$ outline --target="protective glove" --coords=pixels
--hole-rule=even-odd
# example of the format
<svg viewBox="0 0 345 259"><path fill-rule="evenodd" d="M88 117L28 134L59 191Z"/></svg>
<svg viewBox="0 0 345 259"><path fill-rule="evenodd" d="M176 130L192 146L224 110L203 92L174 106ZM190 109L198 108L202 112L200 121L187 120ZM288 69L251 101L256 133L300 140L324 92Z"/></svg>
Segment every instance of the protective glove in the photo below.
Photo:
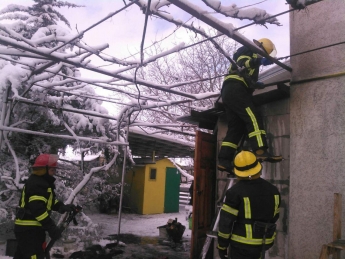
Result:
<svg viewBox="0 0 345 259"><path fill-rule="evenodd" d="M262 57L260 61L261 65L265 66L273 64L274 63L270 60L264 57L263 59Z"/></svg>
<svg viewBox="0 0 345 259"><path fill-rule="evenodd" d="M48 233L50 238L56 240L61 238L61 236L62 232L60 228L59 228L55 225L53 225L51 226L46 229Z"/></svg>
<svg viewBox="0 0 345 259"><path fill-rule="evenodd" d="M227 259L228 258L227 253L227 249L221 250L222 249L218 249L219 253L219 257L222 259Z"/></svg>
<svg viewBox="0 0 345 259"><path fill-rule="evenodd" d="M59 209L58 212L62 214L66 212L76 211L74 210L76 210L76 206L73 204L62 204Z"/></svg>
<svg viewBox="0 0 345 259"><path fill-rule="evenodd" d="M259 81L255 83L254 86L255 89L264 89L265 88L265 84L262 82Z"/></svg>

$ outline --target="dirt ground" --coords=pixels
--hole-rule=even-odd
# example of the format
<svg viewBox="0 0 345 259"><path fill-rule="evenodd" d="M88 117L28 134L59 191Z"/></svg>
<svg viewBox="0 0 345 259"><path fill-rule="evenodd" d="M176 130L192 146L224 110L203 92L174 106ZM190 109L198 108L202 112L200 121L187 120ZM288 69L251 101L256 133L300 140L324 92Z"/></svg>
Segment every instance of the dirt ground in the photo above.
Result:
<svg viewBox="0 0 345 259"><path fill-rule="evenodd" d="M122 213L121 217L120 232L119 239L117 235L118 231L118 214L105 214L93 213L85 211L85 214L90 217L93 222L101 225L101 235L103 239L99 247L95 246L96 251L101 246L106 249L92 253L94 254L86 253L74 253L56 253L62 255L66 258L101 259L105 258L108 259L188 259L190 252L191 231L188 227L188 223L186 216L185 206L180 206L180 211L177 213L169 213L149 215L143 215L128 213ZM169 219L175 219L186 227L180 242L174 242L163 232L158 227L167 224ZM9 230L11 226L5 231L0 226L0 259L11 258L5 256L6 248L6 240L14 238L13 233ZM116 240L120 240L120 245L115 245ZM63 258L61 257L56 257L54 253L51 258Z"/></svg>

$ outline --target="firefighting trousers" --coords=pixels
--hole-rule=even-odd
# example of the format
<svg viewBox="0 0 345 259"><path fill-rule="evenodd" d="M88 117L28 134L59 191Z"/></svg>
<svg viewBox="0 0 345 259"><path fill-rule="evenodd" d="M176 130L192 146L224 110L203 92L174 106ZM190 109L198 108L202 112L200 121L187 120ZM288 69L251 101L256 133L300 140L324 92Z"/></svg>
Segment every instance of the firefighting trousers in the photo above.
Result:
<svg viewBox="0 0 345 259"><path fill-rule="evenodd" d="M267 148L266 133L263 128L262 120L257 112L252 100L252 95L245 85L241 82L237 80L229 80L224 82L221 95L222 95L222 99L226 112L226 116L228 127L226 135L222 142L218 158L225 159L230 159L232 160L238 146L238 144L244 134L248 134L248 139L251 147L254 151L260 148Z"/></svg>
<svg viewBox="0 0 345 259"><path fill-rule="evenodd" d="M261 250L257 249L245 249L232 246L230 248L230 259L260 259L261 257Z"/></svg>
<svg viewBox="0 0 345 259"><path fill-rule="evenodd" d="M38 227L34 230L33 231L31 227L29 231L17 232L15 232L15 236L17 241L17 248L13 259L44 259L45 257L44 255L43 244L45 241L45 236L46 238L45 232L42 228Z"/></svg>

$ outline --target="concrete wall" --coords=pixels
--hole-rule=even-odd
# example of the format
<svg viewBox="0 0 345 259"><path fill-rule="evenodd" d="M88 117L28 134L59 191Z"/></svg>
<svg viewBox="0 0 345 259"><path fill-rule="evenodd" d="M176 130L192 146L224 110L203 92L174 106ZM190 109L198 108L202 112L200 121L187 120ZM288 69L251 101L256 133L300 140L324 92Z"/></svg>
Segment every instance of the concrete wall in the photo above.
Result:
<svg viewBox="0 0 345 259"><path fill-rule="evenodd" d="M290 58L293 71L291 80L297 83L291 85L290 111L290 147L291 151L290 162L290 197L288 257L290 259L312 259L320 257L321 245L332 241L333 197L335 193L341 193L343 197L343 207L345 207L345 89L345 76L337 74L345 71L345 45L343 44ZM297 53L345 41L345 0L325 0L307 7L308 10L290 13L290 26L291 54ZM326 79L301 83L297 81L328 75ZM341 219L345 219L344 212Z"/></svg>
<svg viewBox="0 0 345 259"><path fill-rule="evenodd" d="M280 208L280 217L277 224L277 234L275 244L267 253L267 258L282 259L287 258L288 225L289 205L289 196L290 184L289 180L290 174L290 116L289 112L290 108L289 103L289 99L285 99L267 104L260 108L266 130L266 134L270 152L276 154L280 154L285 158L282 162L273 164L265 162L263 164L262 178L266 179L276 186L280 192L282 200Z"/></svg>

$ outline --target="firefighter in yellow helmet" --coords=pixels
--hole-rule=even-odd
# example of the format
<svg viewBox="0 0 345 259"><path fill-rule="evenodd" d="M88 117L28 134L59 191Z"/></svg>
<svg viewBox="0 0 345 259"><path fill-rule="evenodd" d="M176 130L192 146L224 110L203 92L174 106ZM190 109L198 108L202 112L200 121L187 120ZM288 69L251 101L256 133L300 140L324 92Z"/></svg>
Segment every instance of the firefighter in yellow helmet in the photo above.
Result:
<svg viewBox="0 0 345 259"><path fill-rule="evenodd" d="M279 162L282 160L282 156L273 155L268 152L268 147L266 137L266 132L263 127L262 119L260 118L252 100L252 94L255 89L260 89L264 87L263 83L258 82L259 69L261 65L267 66L273 63L269 60L262 57L255 53L246 46L242 46L233 54L233 59L239 67L230 66L227 77L225 76L221 92L222 101L226 111L226 117L228 125L228 129L225 137L222 142L218 157L218 170L223 171L232 172L233 166L232 162L239 143L243 135L247 134L251 147L257 157L260 161ZM254 39L254 43L268 54L274 56L277 52L274 45L269 39L264 38L257 41Z"/></svg>
<svg viewBox="0 0 345 259"><path fill-rule="evenodd" d="M233 259L263 259L265 251L274 245L276 222L279 217L279 211L281 200L280 194L277 188L273 185L260 177L262 168L261 164L257 159L255 154L250 151L241 151L235 156L234 163L234 172L239 181L226 192L226 199L221 209L220 214L218 237L218 246L219 254L221 259L227 258L227 249L230 244L230 258Z"/></svg>
<svg viewBox="0 0 345 259"><path fill-rule="evenodd" d="M52 154L42 154L37 157L33 166L32 167L32 173L25 184L21 194L21 196L17 210L14 230L17 243L17 248L14 259L27 259L31 258L40 259L44 259L45 240L46 236L45 231L47 231L51 239L59 239L61 236L61 232L50 216L52 210L61 213L63 213L75 210L77 208L72 204L65 204L55 198L54 185L55 180L54 176L57 167L58 155Z"/></svg>

